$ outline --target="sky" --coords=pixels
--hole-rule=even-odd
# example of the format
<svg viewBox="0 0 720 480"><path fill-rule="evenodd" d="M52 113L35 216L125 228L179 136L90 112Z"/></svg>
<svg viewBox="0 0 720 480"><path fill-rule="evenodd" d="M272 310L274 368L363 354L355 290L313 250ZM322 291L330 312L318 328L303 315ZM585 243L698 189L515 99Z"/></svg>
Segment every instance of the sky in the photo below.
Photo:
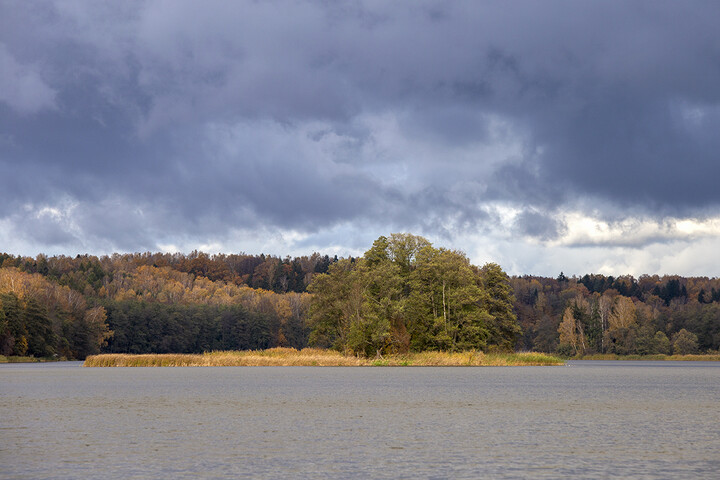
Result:
<svg viewBox="0 0 720 480"><path fill-rule="evenodd" d="M424 236L439 247L463 250L476 265L495 261L512 275L655 274L720 277L720 1L553 1L362 1L46 1L0 0L0 251L25 256L157 251L293 255L362 255L378 236L402 231Z"/></svg>

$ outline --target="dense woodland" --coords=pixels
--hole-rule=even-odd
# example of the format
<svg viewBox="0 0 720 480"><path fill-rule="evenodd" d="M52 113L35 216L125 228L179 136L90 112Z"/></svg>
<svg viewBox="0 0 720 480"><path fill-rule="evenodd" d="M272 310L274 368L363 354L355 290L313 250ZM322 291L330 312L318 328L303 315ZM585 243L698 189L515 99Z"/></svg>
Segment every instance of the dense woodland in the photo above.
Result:
<svg viewBox="0 0 720 480"><path fill-rule="evenodd" d="M720 344L720 279L703 277L684 278L679 276L642 275L637 279L631 276L616 277L599 275L587 275L569 278L561 273L556 279L527 276L511 278L511 282L516 299L515 308L523 333L519 348L550 352L554 351L568 355L595 353L638 354L684 354L719 350Z"/></svg>
<svg viewBox="0 0 720 480"><path fill-rule="evenodd" d="M556 352L569 356L593 353L642 354L718 351L720 344L720 278L643 275L639 278L586 275L582 277L508 277L498 265L473 266L462 252L433 247L427 240L406 233L380 237L361 258L338 258L316 254L296 258L259 255L155 254L116 254L109 256L38 256L34 258L0 254L0 354L81 359L97 352L155 353L264 348L276 346L304 347L310 344L366 355L422 350L508 349Z"/></svg>
<svg viewBox="0 0 720 480"><path fill-rule="evenodd" d="M0 254L0 355L59 356L78 359L97 352L156 353L182 352L191 353L224 349L256 349L277 346L304 347L309 333L306 318L311 296L304 292L313 275L325 271L334 259L317 255L295 259L245 255L213 255L194 252L190 255L152 254L133 254L105 256L49 257L41 255L34 259Z"/></svg>

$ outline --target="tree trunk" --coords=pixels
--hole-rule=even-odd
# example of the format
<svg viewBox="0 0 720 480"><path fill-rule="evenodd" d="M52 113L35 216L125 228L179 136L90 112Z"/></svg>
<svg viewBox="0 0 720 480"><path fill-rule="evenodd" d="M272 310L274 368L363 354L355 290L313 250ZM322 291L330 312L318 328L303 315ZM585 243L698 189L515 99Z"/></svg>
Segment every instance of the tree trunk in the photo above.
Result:
<svg viewBox="0 0 720 480"><path fill-rule="evenodd" d="M447 282L443 281L442 290L443 311L443 315L445 332L447 335L447 319L446 300L445 290L446 288L446 283Z"/></svg>

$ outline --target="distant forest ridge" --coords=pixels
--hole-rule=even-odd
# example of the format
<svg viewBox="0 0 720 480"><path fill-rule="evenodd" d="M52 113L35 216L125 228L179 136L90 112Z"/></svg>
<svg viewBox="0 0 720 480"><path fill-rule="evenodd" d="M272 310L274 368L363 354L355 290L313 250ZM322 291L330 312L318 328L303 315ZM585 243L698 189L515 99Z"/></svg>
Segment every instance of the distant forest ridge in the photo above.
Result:
<svg viewBox="0 0 720 480"><path fill-rule="evenodd" d="M37 273L52 278L77 290L79 286L88 284L99 290L100 286L109 286L117 274L122 275L142 267L166 268L175 271L226 283L273 291L277 293L296 292L305 292L313 274L326 272L330 264L339 260L337 256L332 257L315 253L309 256L280 258L275 256L239 254L209 254L193 250L190 254L172 253L148 253L114 254L107 256L78 255L74 257L62 256L49 257L40 253L36 258L9 255L5 253L0 253L0 267L16 267L28 273Z"/></svg>
<svg viewBox="0 0 720 480"><path fill-rule="evenodd" d="M314 274L327 272L329 266L339 261L338 256L323 255L316 252L308 256L292 257L283 257L261 254L208 254L197 250L188 254L176 253L130 253L99 256L87 255L67 256L61 255L49 257L41 253L36 258L0 253L0 268L14 267L28 273L38 273L76 289L80 285L106 285L111 282L115 273L134 270L142 266L169 269L214 281L218 281L281 293L294 292L305 292ZM637 279L630 275L614 277L597 274L568 277L561 271L555 281L581 283L586 287L589 293L603 293L608 290L615 290L620 295L644 299L648 293L662 298L667 305L674 298L694 298L703 303L720 302L720 277L684 277L677 275L642 275ZM512 277L550 281L554 278L530 275Z"/></svg>
<svg viewBox="0 0 720 480"><path fill-rule="evenodd" d="M317 253L295 258L244 254L207 254L195 251L189 254L147 253L130 254L26 257L0 254L0 355L61 356L78 359L97 352L145 353L192 352L226 349L254 349L281 346L307 347L311 332L310 312L313 296L307 289L318 275L327 275L331 266L342 261L353 263L362 259L340 259ZM512 288L513 313L520 331L514 349L562 353L568 355L599 352L625 354L716 352L720 346L720 278L645 275L616 277L593 274L569 277L562 274L555 278L534 276L505 277Z"/></svg>

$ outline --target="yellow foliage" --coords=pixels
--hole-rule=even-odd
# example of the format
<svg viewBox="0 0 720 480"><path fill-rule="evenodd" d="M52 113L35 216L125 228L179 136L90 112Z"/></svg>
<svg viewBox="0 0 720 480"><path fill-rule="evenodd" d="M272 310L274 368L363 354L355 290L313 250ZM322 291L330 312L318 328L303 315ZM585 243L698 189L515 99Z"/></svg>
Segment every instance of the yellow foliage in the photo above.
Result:
<svg viewBox="0 0 720 480"><path fill-rule="evenodd" d="M622 296L618 296L615 302L612 313L610 314L608 319L609 323L609 330L615 330L623 328L627 328L636 322L636 307L631 298Z"/></svg>

